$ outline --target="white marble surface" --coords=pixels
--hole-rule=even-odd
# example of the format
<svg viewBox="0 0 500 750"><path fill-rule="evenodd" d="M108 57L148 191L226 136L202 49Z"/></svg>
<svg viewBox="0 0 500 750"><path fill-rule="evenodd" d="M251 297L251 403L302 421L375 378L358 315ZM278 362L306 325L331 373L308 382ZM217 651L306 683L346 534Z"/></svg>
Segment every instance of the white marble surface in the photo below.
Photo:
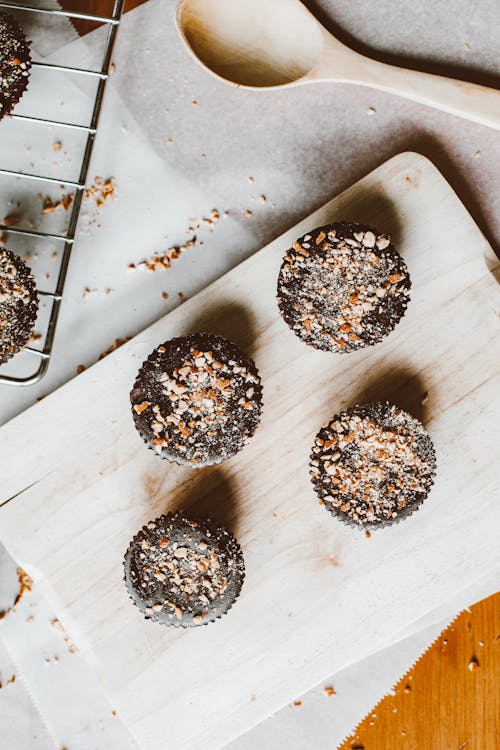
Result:
<svg viewBox="0 0 500 750"><path fill-rule="evenodd" d="M173 0L152 0L124 18L115 57L116 71L111 81L90 175L115 176L117 197L98 211L87 203L69 276L54 356L48 376L38 387L14 390L0 386L0 421L5 421L74 375L78 364L90 365L116 338L135 333L179 302L178 291L189 296L395 152L410 148L427 154L441 168L495 246L500 238L500 201L495 185L500 164L499 133L383 94L341 85L260 94L229 89L196 67L181 47L172 24ZM8 750L90 749L129 750L133 745L77 655L69 653L60 635L49 624L53 616L36 590L2 621L0 716L0 733ZM366 49L447 73L456 72L479 82L498 81L497 33L500 8L494 0L479 0L472 15L465 3L415 3L387 0L382 4L343 0L322 0L314 5L347 36ZM334 747L401 675L458 609L498 587L498 576L482 583L414 629L420 632L332 678L337 694L327 700L321 687L303 697L301 707L289 707L232 744L233 749L282 748ZM49 170L57 177L70 177L78 161L67 133L35 132L3 123L0 127L0 154L13 165ZM185 253L169 271L153 274L127 271L127 265L184 240L190 217L208 216L212 208L231 213L212 228L202 227L197 234L202 243ZM38 51L60 61L93 62L102 33L55 50L74 36L70 28L59 28L56 42L44 30ZM35 88L24 98L19 111L52 107L59 114L70 106L75 117L83 116L89 95L79 81L58 87L51 102ZM59 217L39 218L39 208L18 185L2 185L1 202L19 198L23 222L35 217L41 228L50 231ZM12 566L2 557L0 604L9 603ZM41 249L35 266L41 280L50 269L52 247ZM54 154L52 143L60 138L63 150ZM84 299L85 287L98 291ZM19 678L5 686L12 673Z"/></svg>

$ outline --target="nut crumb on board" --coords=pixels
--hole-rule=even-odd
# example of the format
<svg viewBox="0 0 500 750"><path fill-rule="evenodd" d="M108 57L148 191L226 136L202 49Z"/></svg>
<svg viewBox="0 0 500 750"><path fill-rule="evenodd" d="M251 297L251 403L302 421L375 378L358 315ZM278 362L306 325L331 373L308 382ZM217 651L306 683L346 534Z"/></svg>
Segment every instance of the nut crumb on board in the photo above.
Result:
<svg viewBox="0 0 500 750"><path fill-rule="evenodd" d="M31 591L33 586L33 580L22 568L18 567L17 570L17 574L19 586L18 592L15 598L13 606L15 607L20 601L26 591Z"/></svg>
<svg viewBox="0 0 500 750"><path fill-rule="evenodd" d="M173 261L177 260L187 249L194 246L196 242L196 237L194 236L181 245L169 248L165 253L152 255L149 259L136 263L131 263L127 266L129 270L145 270L153 272L170 268Z"/></svg>
<svg viewBox="0 0 500 750"><path fill-rule="evenodd" d="M61 141L55 141L53 145L53 148L54 152L58 152L61 151L62 147L62 145Z"/></svg>
<svg viewBox="0 0 500 750"><path fill-rule="evenodd" d="M57 209L62 208L67 211L71 206L73 202L74 198L74 194L68 193L70 194L64 194L59 201L53 201L50 196L46 196L43 202L43 205L41 213L44 215L54 213Z"/></svg>
<svg viewBox="0 0 500 750"><path fill-rule="evenodd" d="M13 226L19 223L20 219L19 215L17 214L10 214L6 216L2 219L2 224L7 227Z"/></svg>
<svg viewBox="0 0 500 750"><path fill-rule="evenodd" d="M82 298L85 299L89 297L90 296L94 296L98 294L102 291L106 296L109 296L113 291L113 289L109 288L105 288L104 290L100 290L96 288L90 289L92 288L86 287L85 287L82 292Z"/></svg>
<svg viewBox="0 0 500 750"><path fill-rule="evenodd" d="M323 690L325 696L330 697L336 694L336 692L333 686L325 686Z"/></svg>
<svg viewBox="0 0 500 750"><path fill-rule="evenodd" d="M113 342L105 351L101 352L99 356L97 361L100 361L113 352L121 346L129 341L131 337L127 337L121 338L115 338ZM85 365L79 364L76 369L78 375L83 372L87 369Z"/></svg>
<svg viewBox="0 0 500 750"><path fill-rule="evenodd" d="M223 215L224 219L230 213L226 211L221 213L218 209L212 208L209 215L198 218L190 218L189 223L185 231L187 235L190 235L189 239L178 245L174 245L170 247L165 251L157 251L148 258L138 262L130 262L127 266L129 270L145 270L151 272L165 270L171 267L173 262L179 258L186 250L193 247L197 244L204 244L197 239L196 231L208 227L211 231Z"/></svg>
<svg viewBox="0 0 500 750"><path fill-rule="evenodd" d="M96 176L90 186L85 189L84 196L86 200L94 200L96 206L100 208L104 203L110 199L114 199L116 192L116 184L114 178L112 177L106 179Z"/></svg>
<svg viewBox="0 0 500 750"><path fill-rule="evenodd" d="M470 660L468 664L468 668L471 672L479 668L479 661L475 655L473 655Z"/></svg>
<svg viewBox="0 0 500 750"><path fill-rule="evenodd" d="M60 633L63 637L65 643L70 654L71 653L76 653L77 648L70 637L67 633L64 627L61 622L58 618L52 618L51 623L52 627Z"/></svg>

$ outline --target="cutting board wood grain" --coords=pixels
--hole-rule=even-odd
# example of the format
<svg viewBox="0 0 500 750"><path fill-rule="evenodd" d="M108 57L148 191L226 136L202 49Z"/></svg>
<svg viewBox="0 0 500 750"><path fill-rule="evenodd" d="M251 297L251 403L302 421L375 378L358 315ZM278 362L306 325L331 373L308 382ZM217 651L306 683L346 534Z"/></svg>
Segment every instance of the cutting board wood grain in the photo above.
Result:
<svg viewBox="0 0 500 750"><path fill-rule="evenodd" d="M0 538L16 558L50 589L67 629L96 670L114 705L144 748L218 748L340 668L384 646L413 621L497 565L499 504L496 433L500 408L499 288L493 274L498 264L488 244L449 185L431 163L418 154L406 153L394 157L275 241L87 371L1 429ZM138 367L154 347L168 338L197 329L229 335L255 358L265 384L263 421L250 445L231 460L202 472L168 464L147 450L134 429L127 397ZM412 277L412 298L405 317L386 340L371 349L336 356L308 348L282 323L275 301L275 283L282 255L294 239L315 226L341 219L362 221L390 233L406 260ZM436 445L439 472L431 496L414 516L399 525L366 535L333 519L317 502L307 475L308 452L318 428L339 410L357 401L387 397L424 421ZM130 538L142 524L169 509L181 507L208 514L229 525L244 547L247 575L241 596L229 615L213 625L180 632L146 621L129 600L122 582L122 558Z"/></svg>

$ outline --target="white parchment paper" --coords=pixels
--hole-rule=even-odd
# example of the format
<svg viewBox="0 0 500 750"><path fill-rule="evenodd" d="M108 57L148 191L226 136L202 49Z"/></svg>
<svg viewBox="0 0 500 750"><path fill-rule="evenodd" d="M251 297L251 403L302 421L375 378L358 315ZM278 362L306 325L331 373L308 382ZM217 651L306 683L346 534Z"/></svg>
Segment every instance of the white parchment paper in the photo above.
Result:
<svg viewBox="0 0 500 750"><path fill-rule="evenodd" d="M124 18L115 57L116 71L110 82L90 176L115 177L116 197L99 210L92 201L86 202L70 271L50 373L40 385L23 391L0 387L0 422L8 419L76 374L77 364L90 365L117 337L132 336L181 301L179 292L188 297L392 154L410 147L428 154L442 168L490 238L500 237L499 198L495 186L500 161L497 133L392 97L347 86L305 88L298 91L259 94L228 89L196 67L181 46L172 24L174 0L153 0ZM68 654L64 639L49 624L56 615L35 592L3 621L2 678L20 668L24 679L8 685L0 703L2 734L13 750L53 748L56 741L72 750L104 747L129 750L134 744L96 686L91 672L76 654ZM475 14L438 6L430 19L411 3L386 0L383 6L343 0L324 0L314 5L345 32L377 52L403 54L424 65L445 66L481 82L500 73L493 30L500 20L496 2L483 0ZM399 643L332 678L338 693L326 709L321 686L304 698L302 710L286 709L234 743L234 749L334 747L412 662L457 610L497 589L498 576L493 575L414 626ZM73 179L77 173L82 140L66 131L38 129L4 121L0 131L2 165ZM85 121L93 92L83 81L59 77L48 82L37 75L17 111ZM96 65L103 35L99 30L78 41L70 24L30 21L27 28L40 56L56 63ZM183 242L193 234L185 230L214 209L230 214L213 225L203 225L196 231L198 242L167 271L154 274L128 270L128 265ZM2 185L2 209L19 211L26 224L35 220L43 231L55 230L64 215L41 217L36 198L18 184ZM32 263L38 279L49 286L54 278L53 246L38 249ZM2 581L16 575L11 563L2 558ZM32 247L16 242L16 252L33 253ZM53 142L61 140L62 150L54 153ZM63 699L69 710L58 710Z"/></svg>

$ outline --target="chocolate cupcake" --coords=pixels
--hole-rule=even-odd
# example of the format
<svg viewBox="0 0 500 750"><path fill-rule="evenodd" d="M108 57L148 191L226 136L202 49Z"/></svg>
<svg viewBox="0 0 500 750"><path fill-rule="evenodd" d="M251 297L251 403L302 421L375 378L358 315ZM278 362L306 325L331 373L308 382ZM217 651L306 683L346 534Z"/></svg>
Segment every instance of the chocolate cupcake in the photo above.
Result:
<svg viewBox="0 0 500 750"><path fill-rule="evenodd" d="M351 525L375 528L396 522L410 515L426 498L432 486L436 467L435 451L431 440L420 421L387 401L354 406L336 416L317 434L310 458L310 473L315 490L321 501L330 512Z"/></svg>
<svg viewBox="0 0 500 750"><path fill-rule="evenodd" d="M252 437L260 420L262 400L262 389L259 375L254 362L233 343L219 335L197 333L170 340L158 347L142 365L131 393L132 411L136 427L146 444L163 458L191 467L201 467L219 463L237 453Z"/></svg>
<svg viewBox="0 0 500 750"><path fill-rule="evenodd" d="M279 273L277 293L278 305L283 318L296 335L306 343L320 350L336 352L349 352L378 343L392 330L404 314L409 300L410 278L404 261L386 236L367 226L354 223L335 223L314 229L296 241L285 256Z"/></svg>
<svg viewBox="0 0 500 750"><path fill-rule="evenodd" d="M35 324L38 308L38 299L36 290L35 281L29 269L21 258L8 250L0 248L0 364L7 362L10 358L25 346L29 339Z"/></svg>
<svg viewBox="0 0 500 750"><path fill-rule="evenodd" d="M0 98L0 119L9 114L21 98L28 84L31 65L30 48L28 43L20 26L10 15L0 12L0 75L1 79Z"/></svg>
<svg viewBox="0 0 500 750"><path fill-rule="evenodd" d="M129 544L124 563L126 587L132 600L147 619L178 627L189 627L208 624L227 613L239 595L245 575L244 561L241 549L235 538L223 527L206 520L192 520L181 512L170 512L149 523L138 532Z"/></svg>

